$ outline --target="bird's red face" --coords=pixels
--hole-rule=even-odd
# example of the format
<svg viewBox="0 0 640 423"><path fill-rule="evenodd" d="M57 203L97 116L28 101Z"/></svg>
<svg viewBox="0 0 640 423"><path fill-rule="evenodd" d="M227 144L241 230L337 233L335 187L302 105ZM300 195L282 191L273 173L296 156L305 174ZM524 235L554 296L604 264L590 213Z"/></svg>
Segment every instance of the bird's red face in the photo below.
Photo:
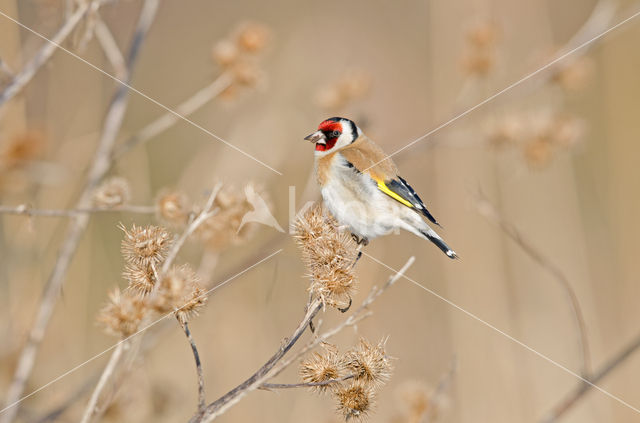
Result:
<svg viewBox="0 0 640 423"><path fill-rule="evenodd" d="M318 126L318 130L304 139L315 143L315 150L321 152L326 152L334 148L345 129L341 118L331 118L324 121Z"/></svg>

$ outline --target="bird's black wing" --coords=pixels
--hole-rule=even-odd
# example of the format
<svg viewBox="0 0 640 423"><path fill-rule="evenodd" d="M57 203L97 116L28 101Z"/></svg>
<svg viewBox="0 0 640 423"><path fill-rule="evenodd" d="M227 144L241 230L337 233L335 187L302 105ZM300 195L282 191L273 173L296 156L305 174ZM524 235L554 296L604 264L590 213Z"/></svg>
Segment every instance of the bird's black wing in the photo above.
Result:
<svg viewBox="0 0 640 423"><path fill-rule="evenodd" d="M437 225L439 224L426 207L424 203L410 185L401 177L397 175L397 179L388 180L384 182L385 187L394 194L400 197L403 201L399 201L406 205L405 201L410 204L414 209L426 217L428 220ZM390 195L394 198L396 196Z"/></svg>

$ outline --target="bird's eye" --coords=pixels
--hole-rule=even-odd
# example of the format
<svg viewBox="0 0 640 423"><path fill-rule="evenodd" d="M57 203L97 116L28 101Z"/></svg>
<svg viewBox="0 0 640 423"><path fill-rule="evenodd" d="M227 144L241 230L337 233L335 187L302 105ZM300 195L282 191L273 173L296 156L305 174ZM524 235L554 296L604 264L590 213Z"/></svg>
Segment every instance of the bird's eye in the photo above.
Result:
<svg viewBox="0 0 640 423"><path fill-rule="evenodd" d="M340 136L341 135L340 131L336 131L338 130L331 132L331 138L336 138Z"/></svg>

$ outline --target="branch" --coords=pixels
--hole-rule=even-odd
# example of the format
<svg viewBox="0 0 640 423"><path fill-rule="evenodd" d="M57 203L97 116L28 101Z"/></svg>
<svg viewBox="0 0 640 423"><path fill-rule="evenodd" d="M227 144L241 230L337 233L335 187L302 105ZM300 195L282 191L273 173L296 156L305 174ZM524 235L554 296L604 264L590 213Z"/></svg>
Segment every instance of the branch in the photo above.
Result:
<svg viewBox="0 0 640 423"><path fill-rule="evenodd" d="M374 301L388 288L396 282L413 263L415 258L411 257L404 266L379 289L374 287L371 292L356 311L338 326L311 341L291 358L285 361L281 361L284 356L294 345L315 316L319 312L323 305L319 299L312 299L308 305L306 314L293 333L280 348L261 368L245 381L214 402L208 405L204 413L197 413L189 422L194 423L208 423L237 403L240 399L253 390L271 386L276 387L296 387L282 384L268 385L266 381L278 375L281 371L308 351L328 338L334 335L346 327L353 325L370 314L366 309Z"/></svg>
<svg viewBox="0 0 640 423"><path fill-rule="evenodd" d="M229 408L236 404L239 400L252 391L259 388L264 382L273 376L272 371L275 366L282 358L294 345L306 329L311 321L322 308L322 303L319 299L315 299L308 306L305 315L289 338L285 339L284 343L272 357L257 371L245 381L212 403L208 405L203 413L198 413L189 421L194 422L209 422L225 412Z"/></svg>
<svg viewBox="0 0 640 423"><path fill-rule="evenodd" d="M204 384L204 379L202 367L200 357L195 342L191 333L188 326L188 322L181 322L179 319L179 322L186 335L191 347L193 353L196 366L198 381L198 412L201 413L203 412L206 406L206 400Z"/></svg>
<svg viewBox="0 0 640 423"><path fill-rule="evenodd" d="M56 50L66 39L86 15L97 11L106 0L94 0L85 2L79 6L73 14L69 17L58 31L51 39L47 41L20 73L14 76L10 83L0 94L0 106L10 100L24 88L31 80L38 71L52 56Z"/></svg>
<svg viewBox="0 0 640 423"><path fill-rule="evenodd" d="M211 192L203 209L187 226L180 237L173 243L160 271L155 277L157 282L161 281L167 273L174 261L187 238L191 234L204 222L210 217L215 214L216 210L212 210L215 199L222 185L218 183ZM200 393L203 410L204 406L204 382L200 365L198 352L186 325L182 327L189 339L196 358L196 364L198 368L198 375L200 387ZM81 423L88 423L96 409L97 400L107 384L99 382L94 391L92 397L85 410L85 416L89 414L89 419ZM117 350L112 353L109 363L102 373L100 380L104 378L109 379L113 372L109 367L114 359L114 366L119 363L120 355ZM156 283L148 298L152 299L157 293L160 283ZM146 317L145 322L142 326L149 327L149 316ZM93 401L95 396L96 402ZM131 338L135 334L126 339ZM117 354L118 358L114 358ZM121 342L118 347L123 343Z"/></svg>
<svg viewBox="0 0 640 423"><path fill-rule="evenodd" d="M599 370L594 372L593 377L587 378L588 383L584 381L578 384L576 388L569 394L548 413L546 417L542 419L542 423L550 423L554 422L563 416L567 412L588 392L604 378L621 364L640 348L640 335L637 335L631 342L616 355L606 362Z"/></svg>
<svg viewBox="0 0 640 423"><path fill-rule="evenodd" d="M560 268L553 263L541 253L518 231L514 225L504 219L481 192L477 194L476 203L476 208L480 214L495 224L525 252L533 261L537 263L548 273L554 277L566 294L573 314L578 335L577 341L582 353L582 360L581 373L584 378L588 380L591 369L591 362L585 320L577 296L568 279Z"/></svg>
<svg viewBox="0 0 640 423"><path fill-rule="evenodd" d="M127 69L125 60L120 50L110 29L100 16L99 14L96 14L96 21L94 30L96 39L97 39L106 57L110 63L114 71L114 76L118 79L123 80L127 74Z"/></svg>
<svg viewBox="0 0 640 423"><path fill-rule="evenodd" d="M96 386L84 411L81 423L88 423L95 412L100 394L105 387L112 374L113 374L121 357L123 350L126 348L127 342L122 342L117 345L112 354L107 365L102 373Z"/></svg>
<svg viewBox="0 0 640 423"><path fill-rule="evenodd" d="M342 382L351 379L356 375L352 374L336 379L332 379L319 382L310 382L302 383L286 384L264 383L258 388L263 390L284 389L302 388L324 386L328 385Z"/></svg>
<svg viewBox="0 0 640 423"><path fill-rule="evenodd" d="M89 220L89 215L84 214L72 217L55 264L47 282L40 306L26 344L21 352L15 372L7 394L6 410L0 419L0 423L10 423L15 417L25 386L34 366L37 352L45 333L66 276L67 271ZM87 176L87 180L75 208L82 209L90 207L93 191L105 175L111 164L111 155L115 140L122 123L127 104L128 88L124 85L119 85L107 113L101 137ZM158 6L158 0L146 0L143 6L128 57L128 72L127 83L131 78L131 74L137 60L140 47L151 25ZM88 11L89 4L97 8L100 2L91 2L85 7L80 7L79 11ZM49 42L42 50L51 49L48 58L56 45ZM0 96L0 104L8 98L6 89ZM83 17L84 13L77 12L73 16ZM41 64L36 56L34 61Z"/></svg>
<svg viewBox="0 0 640 423"><path fill-rule="evenodd" d="M184 101L174 109L175 113L167 112L155 120L148 124L116 148L113 155L114 160L116 160L138 145L143 144L167 130L181 120L181 117L187 117L192 114L219 95L232 84L233 80L232 76L227 73L223 73L209 85L203 88Z"/></svg>
<svg viewBox="0 0 640 423"><path fill-rule="evenodd" d="M43 217L75 217L88 214L97 213L102 213L125 212L143 214L152 214L156 212L156 206L132 205L125 205L108 208L98 208L94 207L84 208L79 208L66 210L62 209L34 209L26 204L22 204L15 207L9 206L4 206L0 205L0 214L5 214L22 215L32 217L36 216Z"/></svg>
<svg viewBox="0 0 640 423"><path fill-rule="evenodd" d="M327 331L313 339L303 347L295 354L287 360L283 360L273 371L272 377L276 376L294 362L301 358L305 354L320 344L326 341L340 332L347 327L353 326L362 320L372 315L368 308L372 303L390 287L398 281L415 261L415 257L411 256L399 271L388 279L382 287L378 288L374 286L370 293L360 306L348 318L332 329Z"/></svg>

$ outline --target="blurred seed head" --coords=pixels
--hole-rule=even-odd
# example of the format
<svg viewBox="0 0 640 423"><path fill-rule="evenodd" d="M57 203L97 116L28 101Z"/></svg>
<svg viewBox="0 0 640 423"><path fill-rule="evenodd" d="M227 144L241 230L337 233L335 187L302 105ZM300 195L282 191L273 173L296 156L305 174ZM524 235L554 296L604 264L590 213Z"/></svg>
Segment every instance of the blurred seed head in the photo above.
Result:
<svg viewBox="0 0 640 423"><path fill-rule="evenodd" d="M353 381L340 387L334 391L334 395L337 401L337 409L342 414L346 421L353 420L363 420L371 410L374 402L374 392L370 385L358 380Z"/></svg>
<svg viewBox="0 0 640 423"><path fill-rule="evenodd" d="M492 22L483 22L469 29L466 35L467 41L467 45L461 60L461 66L464 73L470 76L486 77L492 71L495 66L495 55L500 29L496 23Z"/></svg>
<svg viewBox="0 0 640 423"><path fill-rule="evenodd" d="M105 179L94 191L92 196L92 200L95 207L111 208L125 204L129 201L131 196L129 183L125 178L116 176Z"/></svg>
<svg viewBox="0 0 640 423"><path fill-rule="evenodd" d="M129 229L120 224L119 228L125 233L121 245L121 250L124 258L127 263L136 267L145 269L160 264L166 256L168 248L171 242L171 238L168 232L164 228L151 225L144 227L134 225Z"/></svg>
<svg viewBox="0 0 640 423"><path fill-rule="evenodd" d="M338 379L343 376L344 364L338 352L338 349L334 345L323 343L324 353L314 352L301 362L300 371L300 376L305 383L315 383L324 382L330 380ZM319 392L324 392L328 389L334 389L335 385L322 385L313 387L312 389Z"/></svg>
<svg viewBox="0 0 640 423"><path fill-rule="evenodd" d="M137 332L140 324L147 310L146 305L143 299L126 291L122 293L119 288L115 288L109 295L109 302L99 313L97 319L105 328L108 333L125 338Z"/></svg>
<svg viewBox="0 0 640 423"><path fill-rule="evenodd" d="M571 92L578 91L584 89L593 76L595 66L593 61L590 57L582 55L566 63L562 63L556 68L551 80L565 90Z"/></svg>
<svg viewBox="0 0 640 423"><path fill-rule="evenodd" d="M221 40L215 44L212 52L214 60L222 67L227 67L235 63L238 59L240 54L238 48L237 44L231 41L227 40Z"/></svg>
<svg viewBox="0 0 640 423"><path fill-rule="evenodd" d="M377 386L382 384L389 380L392 370L390 360L385 351L385 346L386 340L381 340L377 345L373 345L363 338L361 338L357 346L352 349L345 354L345 365L347 370L354 374L356 379Z"/></svg>
<svg viewBox="0 0 640 423"><path fill-rule="evenodd" d="M237 62L231 66L231 71L235 81L240 85L250 87L258 85L263 78L263 75L259 68L257 64L251 61L242 60Z"/></svg>
<svg viewBox="0 0 640 423"><path fill-rule="evenodd" d="M434 409L432 402L432 389L423 382L415 381L405 381L396 389L396 394L406 416L405 421L414 422L420 422L428 411L430 415L433 415Z"/></svg>
<svg viewBox="0 0 640 423"><path fill-rule="evenodd" d="M322 87L316 92L315 99L316 104L324 109L337 111L344 108L348 105L368 95L371 90L372 84L372 78L370 74L363 70L355 69L351 69L342 74L338 79Z"/></svg>
<svg viewBox="0 0 640 423"><path fill-rule="evenodd" d="M44 153L45 141L45 137L41 132L33 130L28 130L24 132L7 139L2 143L3 145L0 151L0 169L14 169L23 166L29 162L38 158Z"/></svg>
<svg viewBox="0 0 640 423"><path fill-rule="evenodd" d="M250 53L257 53L263 50L267 45L271 37L271 30L265 25L254 22L250 22L243 24L239 27L237 36L236 38L238 46L243 50Z"/></svg>
<svg viewBox="0 0 640 423"><path fill-rule="evenodd" d="M488 141L491 146L500 149L515 144L521 140L525 131L525 125L520 115L511 114L502 117L490 124L490 128L488 132Z"/></svg>
<svg viewBox="0 0 640 423"><path fill-rule="evenodd" d="M253 209L246 197L243 190L227 185L222 188L217 195L213 207L219 209L217 213L208 219L198 228L197 233L211 251L219 251L229 246L242 243L249 239L254 232L256 225L252 224L248 224L241 227L243 216ZM267 198L266 194L260 192L261 198Z"/></svg>
<svg viewBox="0 0 640 423"><path fill-rule="evenodd" d="M533 168L540 168L548 165L551 160L553 152L551 143L545 137L538 137L533 139L525 144L523 152L526 163Z"/></svg>
<svg viewBox="0 0 640 423"><path fill-rule="evenodd" d="M327 305L339 308L344 308L348 306L356 289L356 279L353 268L357 255L357 245L351 235L339 230L336 222L333 218L326 215L322 206L316 203L295 220L293 231L296 242L301 251L302 259L308 270L308 275L311 280L310 291Z"/></svg>
<svg viewBox="0 0 640 423"><path fill-rule="evenodd" d="M175 190L162 190L158 195L156 199L156 206L158 219L173 226L182 226L187 222L191 207L189 200L186 194Z"/></svg>

